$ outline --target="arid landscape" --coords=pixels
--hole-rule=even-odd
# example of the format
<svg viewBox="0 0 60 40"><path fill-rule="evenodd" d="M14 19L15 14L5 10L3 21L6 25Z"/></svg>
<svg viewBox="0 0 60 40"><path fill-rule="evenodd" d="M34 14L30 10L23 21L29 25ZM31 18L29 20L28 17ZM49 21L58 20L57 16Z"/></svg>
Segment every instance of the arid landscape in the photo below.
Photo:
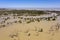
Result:
<svg viewBox="0 0 60 40"><path fill-rule="evenodd" d="M54 11L52 10L53 11L49 10L11 10L5 9L7 10L3 9L0 9L0 40L60 40L60 11Z"/></svg>

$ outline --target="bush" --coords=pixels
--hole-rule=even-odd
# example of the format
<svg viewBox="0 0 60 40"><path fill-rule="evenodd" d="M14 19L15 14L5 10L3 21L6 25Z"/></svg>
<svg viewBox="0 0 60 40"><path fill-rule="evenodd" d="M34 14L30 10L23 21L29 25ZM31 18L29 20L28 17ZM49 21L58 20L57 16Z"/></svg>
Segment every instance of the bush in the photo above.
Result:
<svg viewBox="0 0 60 40"><path fill-rule="evenodd" d="M37 31L39 32L43 32L43 29L42 28Z"/></svg>
<svg viewBox="0 0 60 40"><path fill-rule="evenodd" d="M54 19L56 18L52 19L54 21L57 19Z"/></svg>
<svg viewBox="0 0 60 40"><path fill-rule="evenodd" d="M14 21L14 23L17 23L17 21Z"/></svg>
<svg viewBox="0 0 60 40"><path fill-rule="evenodd" d="M5 27L7 25L2 25L2 27Z"/></svg>
<svg viewBox="0 0 60 40"><path fill-rule="evenodd" d="M20 20L17 22L22 23L22 21Z"/></svg>
<svg viewBox="0 0 60 40"><path fill-rule="evenodd" d="M15 34L9 36L12 38L17 37L17 35Z"/></svg>
<svg viewBox="0 0 60 40"><path fill-rule="evenodd" d="M28 33L28 37L29 36L32 34Z"/></svg>
<svg viewBox="0 0 60 40"><path fill-rule="evenodd" d="M39 21L41 20L37 19L38 22L41 22Z"/></svg>
<svg viewBox="0 0 60 40"><path fill-rule="evenodd" d="M50 17L49 16L47 20L50 21Z"/></svg>
<svg viewBox="0 0 60 40"><path fill-rule="evenodd" d="M2 28L6 26L7 25L0 25L0 28Z"/></svg>
<svg viewBox="0 0 60 40"><path fill-rule="evenodd" d="M29 20L32 22L34 22L34 19L31 19L33 20Z"/></svg>
<svg viewBox="0 0 60 40"><path fill-rule="evenodd" d="M29 23L31 23L31 21L26 22Z"/></svg>

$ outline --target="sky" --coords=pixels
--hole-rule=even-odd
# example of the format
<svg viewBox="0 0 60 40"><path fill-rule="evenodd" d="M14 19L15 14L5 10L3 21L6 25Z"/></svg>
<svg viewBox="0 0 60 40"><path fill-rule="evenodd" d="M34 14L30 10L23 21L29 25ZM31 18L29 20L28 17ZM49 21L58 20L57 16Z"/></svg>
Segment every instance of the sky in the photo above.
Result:
<svg viewBox="0 0 60 40"><path fill-rule="evenodd" d="M60 8L60 0L0 0L0 8Z"/></svg>

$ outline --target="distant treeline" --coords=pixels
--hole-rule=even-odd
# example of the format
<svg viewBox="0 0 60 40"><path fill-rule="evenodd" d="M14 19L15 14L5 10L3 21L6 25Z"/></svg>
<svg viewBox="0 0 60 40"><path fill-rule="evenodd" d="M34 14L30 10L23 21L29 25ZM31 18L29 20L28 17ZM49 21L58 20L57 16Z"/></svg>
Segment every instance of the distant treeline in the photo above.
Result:
<svg viewBox="0 0 60 40"><path fill-rule="evenodd" d="M47 12L35 10L12 10L8 11L7 9L7 11L3 10L5 11L0 11L0 15L3 14L13 14L24 15L30 15L35 16L36 15L45 14Z"/></svg>
<svg viewBox="0 0 60 40"><path fill-rule="evenodd" d="M5 14L3 15L14 14L18 14L18 16L26 15L27 17L27 15L34 16L44 14L49 14L47 13L48 11L44 11L38 10L0 10L0 15ZM51 12L57 12L55 11L50 11ZM60 13L60 12L59 11L59 13Z"/></svg>

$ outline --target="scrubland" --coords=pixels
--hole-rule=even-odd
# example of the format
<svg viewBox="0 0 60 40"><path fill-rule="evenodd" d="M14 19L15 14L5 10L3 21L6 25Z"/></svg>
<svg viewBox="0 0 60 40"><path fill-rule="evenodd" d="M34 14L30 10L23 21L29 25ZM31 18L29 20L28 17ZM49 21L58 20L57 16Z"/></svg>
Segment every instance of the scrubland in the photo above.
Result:
<svg viewBox="0 0 60 40"><path fill-rule="evenodd" d="M0 17L0 40L60 40L60 21L56 19L58 18L56 16L50 17L45 18L47 17L38 18L40 17L36 18L35 15L31 17L31 15L28 16L25 14L21 16L21 15L16 14L16 11L15 14L10 13L12 14L7 14L7 12L4 13L6 14L1 14ZM38 16L40 15L35 14ZM39 13L40 13L40 12L39 11ZM42 12L41 11L41 13L42 13ZM22 13L21 12L21 14L22 14ZM29 16L30 16L30 17L29 18Z"/></svg>

